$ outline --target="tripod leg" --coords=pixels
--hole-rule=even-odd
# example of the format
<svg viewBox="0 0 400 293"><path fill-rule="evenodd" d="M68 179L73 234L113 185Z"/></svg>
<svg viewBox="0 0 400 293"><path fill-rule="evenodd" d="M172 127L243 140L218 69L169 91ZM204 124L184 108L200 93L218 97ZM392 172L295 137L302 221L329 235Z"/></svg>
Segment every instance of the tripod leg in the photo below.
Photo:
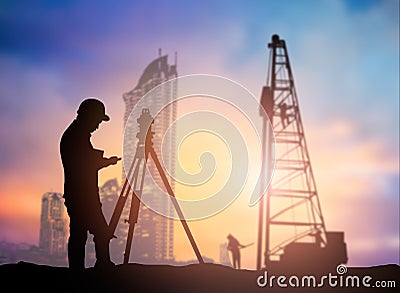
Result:
<svg viewBox="0 0 400 293"><path fill-rule="evenodd" d="M128 233L125 252L124 255L124 264L128 264L129 260L132 243L134 231L134 228L137 221L137 216L139 211L140 201L138 197L135 193L133 190L133 192L131 204L129 220L128 219L129 224Z"/></svg>
<svg viewBox="0 0 400 293"><path fill-rule="evenodd" d="M156 166L165 186L170 196L184 229L187 235L196 255L199 262L200 263L204 263L204 261L202 257L195 241L188 225L186 221L174 194L172 189L162 168L154 149L150 149L150 154Z"/></svg>
<svg viewBox="0 0 400 293"><path fill-rule="evenodd" d="M129 225L126 246L124 256L124 264L128 264L129 260L132 243L135 225L137 223L140 204L140 199L143 187L144 178L145 174L146 160L143 158L138 158L134 173L134 177L132 191L133 195L132 196L130 211L128 222ZM139 171L141 164L142 168L141 177L139 189L139 194L136 194L135 190L137 190L137 185L138 181Z"/></svg>
<svg viewBox="0 0 400 293"><path fill-rule="evenodd" d="M135 158L134 159L129 169L128 175L125 179L123 187L121 193L114 210L111 219L110 218L109 229L110 235L114 235L117 226L127 199L128 196L130 191L131 187L127 179L131 177L131 174L136 161L139 159ZM126 192L125 194L126 187L127 188L128 188Z"/></svg>

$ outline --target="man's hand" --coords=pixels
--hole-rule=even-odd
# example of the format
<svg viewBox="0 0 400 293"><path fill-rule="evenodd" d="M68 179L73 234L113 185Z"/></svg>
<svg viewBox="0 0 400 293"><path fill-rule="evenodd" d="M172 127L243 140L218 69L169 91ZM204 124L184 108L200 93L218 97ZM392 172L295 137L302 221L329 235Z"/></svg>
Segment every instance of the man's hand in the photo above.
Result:
<svg viewBox="0 0 400 293"><path fill-rule="evenodd" d="M121 158L116 156L111 156L113 157L108 158L108 163L109 165L113 165L117 164L118 161L122 159Z"/></svg>

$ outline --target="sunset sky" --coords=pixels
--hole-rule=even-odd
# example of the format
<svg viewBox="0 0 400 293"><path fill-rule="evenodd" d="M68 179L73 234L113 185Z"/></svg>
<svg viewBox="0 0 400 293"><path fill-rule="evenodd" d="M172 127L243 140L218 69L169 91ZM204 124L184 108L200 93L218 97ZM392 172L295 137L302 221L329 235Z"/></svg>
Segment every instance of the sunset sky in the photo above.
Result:
<svg viewBox="0 0 400 293"><path fill-rule="evenodd" d="M124 102L121 95L134 87L147 64L157 57L159 48L174 64L174 52L178 55L178 75L207 74L223 76L241 84L258 98L265 83L268 60L268 44L273 34L278 34L287 44L313 169L327 229L344 232L351 266L366 266L400 262L399 245L399 0L374 0L234 1L223 0L189 1L49 1L0 1L0 241L23 242L38 245L41 197L47 191L62 192L63 176L58 147L61 134L75 116L78 105L85 97L94 96L103 100L111 120L102 124L92 138L93 146L105 150L105 156L122 155ZM219 244L226 242L226 235L232 233L244 243L257 242L258 206L248 207L248 197L242 196L222 212L213 217L189 223L202 254L219 261ZM181 227L177 221L175 251L177 261L196 258ZM121 163L100 171L100 184L114 177L121 181ZM243 268L255 269L256 245L242 251Z"/></svg>

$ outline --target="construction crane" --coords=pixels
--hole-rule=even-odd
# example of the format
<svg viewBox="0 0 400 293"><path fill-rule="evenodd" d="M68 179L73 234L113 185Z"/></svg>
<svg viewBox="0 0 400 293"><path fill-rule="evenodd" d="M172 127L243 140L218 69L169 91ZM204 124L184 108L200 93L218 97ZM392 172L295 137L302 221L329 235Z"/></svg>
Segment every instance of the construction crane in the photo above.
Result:
<svg viewBox="0 0 400 293"><path fill-rule="evenodd" d="M325 268L347 263L347 251L343 232L327 231L318 195L298 102L291 66L285 41L275 34L268 46L270 53L266 85L262 89L260 104L260 115L264 110L263 153L263 174L273 172L273 177L269 187L259 203L258 243L257 254L257 270L261 269L262 261L265 268L278 267L302 267ZM272 128L267 127L267 123L271 123Z"/></svg>

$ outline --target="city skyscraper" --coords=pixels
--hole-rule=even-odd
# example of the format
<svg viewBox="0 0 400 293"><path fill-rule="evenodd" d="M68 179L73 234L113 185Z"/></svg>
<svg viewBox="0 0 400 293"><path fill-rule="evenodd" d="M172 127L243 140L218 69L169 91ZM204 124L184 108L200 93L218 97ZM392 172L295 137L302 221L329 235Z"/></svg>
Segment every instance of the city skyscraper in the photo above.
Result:
<svg viewBox="0 0 400 293"><path fill-rule="evenodd" d="M66 214L66 210L64 204L64 200L61 193L49 192L42 195L40 227L39 247L42 251L50 256L57 257L66 257L67 253L68 227L68 222L65 216Z"/></svg>
<svg viewBox="0 0 400 293"><path fill-rule="evenodd" d="M150 113L154 118L153 130L155 134L153 140L155 152L160 156L162 144L172 151L175 146L175 128L169 129L170 135L164 139L164 135L175 119L177 114L177 107L176 102L169 104L176 95L176 81L164 86L163 83L177 77L176 54L175 56L175 65L168 65L168 55L161 55L161 48L159 52L159 57L152 61L144 70L136 86L131 90L123 94L123 98L125 105L124 126L125 130L124 137L129 137L128 143L124 143L124 161L131 162L134 156L137 142L135 133L132 127L126 127L131 113L135 106L144 95L157 86L157 92L150 97L143 105L145 107L152 105L168 105L160 113ZM145 263L170 263L174 261L173 241L174 239L174 221L167 217L159 215L142 203L139 210L138 221L135 227L132 246L131 259L136 262ZM152 179L147 175L151 173L154 181L158 186L163 186L163 183L152 160L148 160L147 164L149 172L145 177L142 198L146 197L150 197L153 204L163 211L163 214L172 215L174 212L159 188L150 183ZM174 177L174 171L175 157L173 153L169 153L167 157L163 157L162 160L170 175ZM126 205L123 215L128 215L129 211L130 203ZM174 182L170 182L172 189L174 189ZM124 237L126 237L128 227L126 227ZM125 179L125 174L123 171L123 182ZM134 117L135 121L139 117Z"/></svg>

